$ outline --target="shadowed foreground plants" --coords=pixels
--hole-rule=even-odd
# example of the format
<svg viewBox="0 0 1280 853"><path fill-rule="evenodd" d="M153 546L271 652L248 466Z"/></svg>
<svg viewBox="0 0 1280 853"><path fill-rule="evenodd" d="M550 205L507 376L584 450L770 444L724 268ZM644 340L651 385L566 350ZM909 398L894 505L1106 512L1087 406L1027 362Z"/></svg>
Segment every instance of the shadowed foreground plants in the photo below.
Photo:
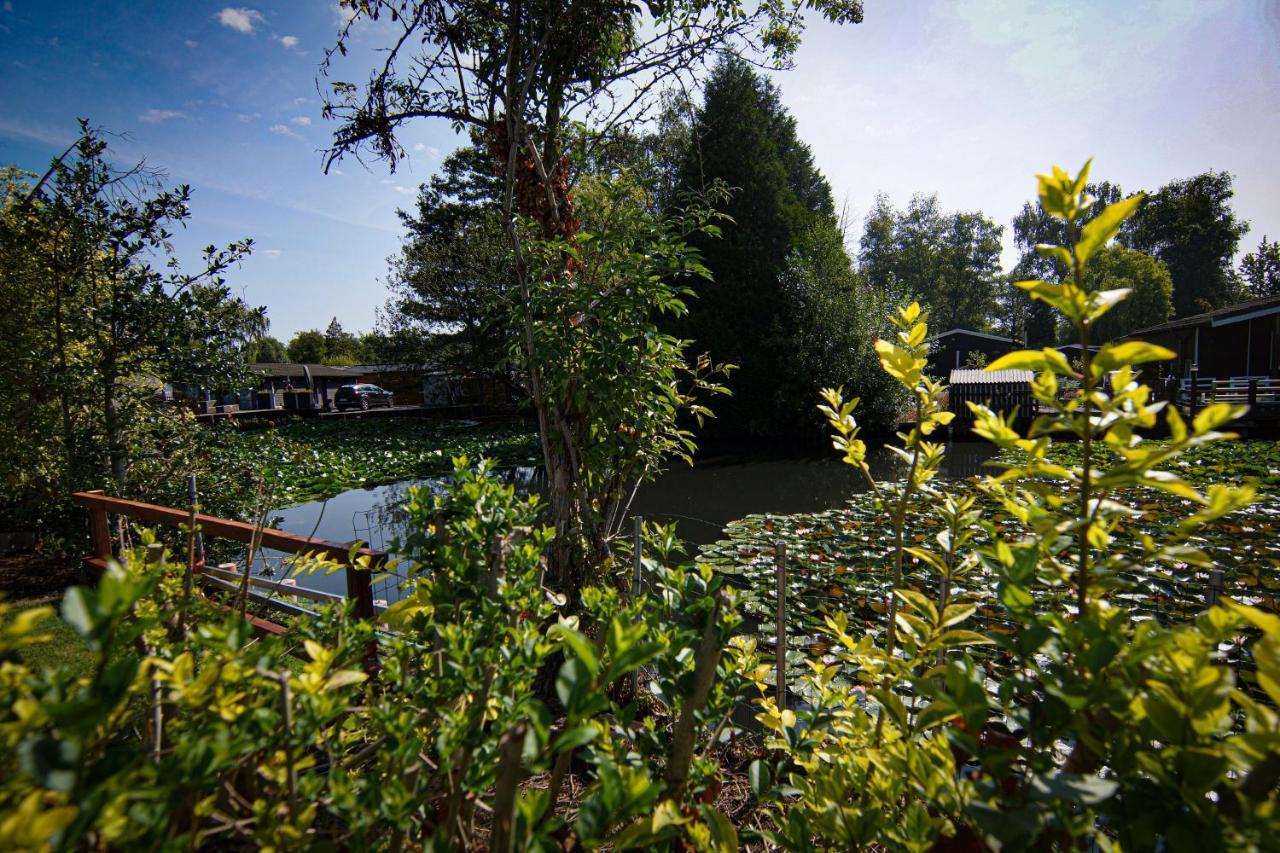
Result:
<svg viewBox="0 0 1280 853"><path fill-rule="evenodd" d="M903 438L912 469L906 484L878 497L891 512L896 567L883 642L851 628L842 612L825 620L831 654L811 662L805 690L812 704L800 712L780 711L766 693L759 718L770 731L771 759L752 769L760 798L775 803L777 828L766 837L784 847L881 845L893 849L1098 846L1107 849L1243 849L1264 846L1279 833L1280 729L1274 705L1280 698L1280 617L1231 600L1173 628L1133 614L1122 597L1148 566L1187 572L1206 563L1193 538L1205 525L1253 501L1253 488L1212 485L1202 492L1165 467L1188 449L1234 437L1217 430L1242 412L1228 405L1212 405L1188 425L1136 379L1135 366L1174 355L1139 341L1090 348L1092 326L1127 295L1125 291L1088 291L1084 284L1088 259L1111 239L1140 199L1121 200L1078 227L1093 201L1084 194L1088 165L1075 178L1057 169L1039 180L1044 211L1067 224L1069 245L1039 248L1072 272L1067 283L1022 282L1017 286L1056 309L1075 329L1086 359L1077 371L1054 349L1014 352L987 367L1036 370L1033 390L1042 412L1023 435L1013 428L1013 415L973 405L977 431L1004 449L1021 451L1023 462L981 482L982 494L1016 523L1007 525L972 513L973 498L948 495L930 479L943 451L923 439L939 422L933 403L940 389L923 374L925 319L915 305L900 314L898 340L878 344L883 365L918 401L918 426ZM1128 530L1137 513L1116 496L1141 486L1191 501L1196 508L1158 538ZM951 594L958 578L978 569L993 579L1010 633L977 633L966 628L977 608L976 596ZM851 406L831 391L824 407L848 463L863 465ZM1261 692L1245 692L1219 649L1261 630L1252 647ZM904 529L903 506L914 499L938 515L933 543ZM1049 455L1053 436L1065 434L1079 440L1079 465L1062 465ZM902 560L914 559L933 577L917 587L902 584ZM1139 443L1138 430L1152 427L1162 413L1171 435L1164 443ZM973 654L989 645L999 650L998 677ZM1059 380L1077 381L1083 392L1066 402L1057 398ZM1138 549L1110 547L1122 535L1141 543ZM972 535L980 529L987 544L976 548Z"/></svg>
<svg viewBox="0 0 1280 853"><path fill-rule="evenodd" d="M409 504L412 534L398 549L410 578L408 595L380 617L394 633L379 636L381 668L371 680L360 664L375 629L334 608L278 637L252 638L242 618L199 596L183 599L180 566L146 565L141 551L105 572L97 589L73 588L63 600L62 615L95 656L91 677L60 670L34 672L20 663L19 650L38 641L48 608L2 622L0 698L0 846L6 849L184 847L213 844L301 847L558 849L561 843L622 848L685 839L699 848L735 849L736 830L712 804L719 781L712 734L728 736L728 715L746 682L731 673L752 667L749 654L727 644L737 624L732 596L711 572L646 560L653 577L652 593L624 601L613 588L588 588L578 618L560 617L563 599L542 585L550 530L535 525L537 507L491 477L487 464L473 470L459 459L452 488L442 496L415 489ZM530 688L541 665L561 652L555 713ZM630 696L631 674L645 666L648 699ZM572 808L562 787L574 775Z"/></svg>
<svg viewBox="0 0 1280 853"><path fill-rule="evenodd" d="M552 530L538 526L536 504L459 459L447 492L411 491L407 540L396 546L409 587L376 628L334 608L278 637L251 638L246 622L202 597L183 598L180 570L133 555L106 571L97 589L69 590L61 613L93 655L91 675L29 669L18 652L38 639L44 610L0 623L0 849L256 846L283 848L560 850L578 848L735 850L741 843L781 849L1264 849L1280 834L1280 615L1236 599L1166 624L1131 603L1150 573L1189 574L1209 565L1196 537L1209 524L1253 501L1253 487L1193 484L1174 472L1179 454L1232 437L1218 430L1241 411L1215 404L1187 424L1137 380L1134 367L1170 354L1134 341L1090 349L1092 325L1126 294L1085 289L1087 265L1135 205L1120 201L1077 228L1088 207L1085 172L1041 177L1043 209L1068 225L1069 245L1043 248L1073 272L1068 283L1023 282L1021 288L1059 311L1077 330L1086 361L1076 370L1054 350L1014 352L989 366L1031 368L1041 412L1022 435L1009 414L974 406L977 429L1020 461L980 483L981 496L947 494L936 476L944 449L932 440L950 417L937 403L944 388L924 375L928 318L914 304L896 316L897 338L876 344L883 369L911 395L917 420L899 450L910 467L901 485L872 482L852 405L835 390L823 395L837 450L871 482L892 582L874 596L874 625L830 611L799 691L806 703L780 709L736 610L738 596L709 564L671 566L672 531L651 530L643 560L650 588L626 597L612 584L585 588L575 612L543 582ZM751 695L764 738L746 772L757 808L735 826L718 805L739 734L732 721ZM1122 496L1136 489L1164 493L1192 508L1153 534ZM548 661L559 660L553 703L536 699L533 679ZM1078 441L1078 463L1066 464L1050 440L1065 433ZM1163 443L1138 440L1162 416L1171 436ZM378 642L380 667L371 677L361 666L369 642ZM1078 382L1081 394L1059 401L1059 382ZM1246 649L1254 669L1225 665ZM623 576L622 567L606 561L600 576Z"/></svg>

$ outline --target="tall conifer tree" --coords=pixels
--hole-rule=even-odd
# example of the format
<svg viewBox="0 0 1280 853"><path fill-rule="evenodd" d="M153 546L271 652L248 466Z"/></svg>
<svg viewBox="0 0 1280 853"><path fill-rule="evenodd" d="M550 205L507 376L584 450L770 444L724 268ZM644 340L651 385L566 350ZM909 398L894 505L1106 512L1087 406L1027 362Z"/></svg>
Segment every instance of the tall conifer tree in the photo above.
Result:
<svg viewBox="0 0 1280 853"><path fill-rule="evenodd" d="M697 352L708 351L716 362L728 361L740 366L729 381L734 397L717 405L717 430L765 435L788 432L805 422L808 411L794 411L796 397L813 399L818 389L808 387L813 377L795 366L845 358L845 352L799 352L803 347L846 347L850 342L800 328L801 318L813 316L812 306L836 299L858 301L851 263L838 238L833 245L838 255L833 266L831 241L814 241L814 233L831 233L838 227L830 185L815 165L810 149L798 136L795 121L783 107L778 89L741 60L725 59L707 81L704 104L696 116L681 169L681 186L695 191L720 181L734 189L725 211L733 221L722 223L720 237L700 239L699 246L714 281L698 286L698 298L690 302L690 314L680 322L679 333L695 340ZM804 255L821 245L827 256L813 262ZM839 274L813 276L813 270L839 268ZM832 383L853 382L853 376L835 376ZM794 276L799 264L806 272Z"/></svg>

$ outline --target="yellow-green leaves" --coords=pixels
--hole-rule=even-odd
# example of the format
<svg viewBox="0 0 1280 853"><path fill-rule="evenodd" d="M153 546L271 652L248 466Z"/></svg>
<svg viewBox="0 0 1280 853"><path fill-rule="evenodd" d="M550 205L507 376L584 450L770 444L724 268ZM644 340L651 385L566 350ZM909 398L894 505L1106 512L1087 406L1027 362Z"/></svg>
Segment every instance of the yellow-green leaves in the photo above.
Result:
<svg viewBox="0 0 1280 853"><path fill-rule="evenodd" d="M1057 350L1047 347L1040 350L1022 350L1009 353L997 359L985 368L987 372L1009 369L1043 370L1048 369L1060 375L1071 376L1073 372L1065 357Z"/></svg>
<svg viewBox="0 0 1280 853"><path fill-rule="evenodd" d="M1128 341L1121 343L1104 345L1092 357L1092 363L1101 371L1113 371L1125 366L1132 366L1149 362L1173 359L1176 354L1166 348L1141 341Z"/></svg>
<svg viewBox="0 0 1280 853"><path fill-rule="evenodd" d="M820 393L824 402L817 407L837 434L832 438L833 447L841 452L844 463L866 470L866 447L864 442L857 438L860 428L852 415L859 402L858 397L845 402L842 388L823 388Z"/></svg>
<svg viewBox="0 0 1280 853"><path fill-rule="evenodd" d="M1077 257L1082 266L1099 249L1112 239L1119 231L1125 220L1132 216L1145 196L1142 192L1130 197L1105 208L1082 229L1081 237L1075 247Z"/></svg>
<svg viewBox="0 0 1280 853"><path fill-rule="evenodd" d="M875 348L883 369L902 384L913 389L920 381L927 361L923 358L917 358L910 349L896 345L886 340L880 339L875 342Z"/></svg>
<svg viewBox="0 0 1280 853"><path fill-rule="evenodd" d="M1091 157L1083 166L1077 176L1073 177L1059 167L1054 166L1050 175L1038 174L1038 193L1041 205L1045 212L1058 219L1069 222L1079 219L1093 204L1094 200L1084 193L1092 161Z"/></svg>

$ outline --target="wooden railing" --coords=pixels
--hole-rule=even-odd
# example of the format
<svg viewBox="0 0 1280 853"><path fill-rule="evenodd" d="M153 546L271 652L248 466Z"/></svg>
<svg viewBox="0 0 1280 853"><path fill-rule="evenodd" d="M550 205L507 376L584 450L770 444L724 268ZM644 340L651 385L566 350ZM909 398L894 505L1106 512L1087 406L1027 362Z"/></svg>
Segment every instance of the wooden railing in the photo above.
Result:
<svg viewBox="0 0 1280 853"><path fill-rule="evenodd" d="M1193 417L1201 408L1216 402L1223 402L1248 405L1255 416L1264 415L1280 416L1280 379L1257 377L1233 377L1224 379L1198 378L1182 378L1176 388L1176 402L1187 410Z"/></svg>
<svg viewBox="0 0 1280 853"><path fill-rule="evenodd" d="M257 537L259 547L296 555L313 554L344 565L348 597L354 601L354 616L371 621L375 618L371 573L387 561L385 552L363 547L352 550L352 543L345 544L302 536L269 528L258 529L252 524L196 513L195 522L205 538L218 538L249 544ZM104 570L113 553L109 516L116 515L146 523L175 527L190 524L190 511L110 497L100 491L73 493L73 500L88 510L93 555L84 559L85 566L96 571ZM342 600L344 596L282 584L265 578L249 576L249 584L257 588L269 587L278 594L320 601ZM225 589L230 584L243 582L244 578L234 565L202 568L204 578ZM282 633L285 628L267 620L252 619L255 629L267 633ZM368 557L368 568L357 567L356 560Z"/></svg>

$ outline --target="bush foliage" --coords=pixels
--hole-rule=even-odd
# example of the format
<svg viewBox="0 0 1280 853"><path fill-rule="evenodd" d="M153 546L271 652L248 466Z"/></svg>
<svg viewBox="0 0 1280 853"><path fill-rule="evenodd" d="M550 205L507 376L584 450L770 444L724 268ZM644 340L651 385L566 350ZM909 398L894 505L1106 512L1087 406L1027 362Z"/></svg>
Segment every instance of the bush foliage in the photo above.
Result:
<svg viewBox="0 0 1280 853"><path fill-rule="evenodd" d="M460 459L447 493L412 492L408 538L395 549L409 578L404 597L370 626L336 607L278 637L252 638L243 618L183 589L183 569L134 554L108 569L97 588L68 591L61 613L96 657L92 675L30 670L21 660L49 612L31 611L6 624L0 644L0 847L19 849L225 846L536 850L610 847L732 850L745 843L789 849L1265 848L1280 834L1280 616L1230 598L1178 624L1140 618L1124 602L1133 576L1154 565L1180 571L1204 566L1197 531L1254 499L1252 486L1196 485L1169 469L1181 453L1232 437L1220 430L1241 410L1212 405L1187 424L1137 380L1135 367L1171 354L1135 341L1089 349L1091 329L1126 293L1086 288L1087 264L1133 210L1135 198L1110 205L1077 228L1089 206L1086 170L1040 177L1042 207L1068 225L1069 244L1044 248L1072 270L1068 282L1019 284L1071 321L1087 356L1078 370L1051 349L1012 353L990 366L1032 368L1040 413L1020 432L1011 414L974 406L979 432L1020 457L979 486L1017 525L979 516L973 495L947 493L937 475L945 450L935 439L952 416L938 404L943 387L925 374L927 319L915 304L898 312L896 337L876 344L882 367L910 395L917 419L900 446L909 474L897 487L872 481L852 402L829 390L822 406L844 460L865 474L888 521L893 573L881 631L863 631L838 612L827 618L827 650L809 663L802 706L779 702L736 609L737 595L709 565L679 565L671 530L651 529L641 555L649 588L626 595L628 572L610 562L573 610L543 583L552 530L538 525L538 505ZM1195 508L1159 537L1129 530L1134 515L1118 495L1138 487L1188 500ZM975 602L964 589L979 572L992 577L1009 633L974 631ZM1248 642L1257 670L1250 685L1222 661L1225 644ZM727 783L746 777L753 799L747 813L726 807ZM922 508L938 516L932 540L911 528ZM1078 463L1051 452L1055 436L1077 441ZM908 583L908 560L933 573L932 584ZM1167 441L1138 440L1163 415ZM999 672L980 664L979 649L998 652ZM754 708L757 736L733 712ZM1059 399L1058 384L1077 381L1082 393ZM553 690L535 689L547 670L555 673ZM1140 549L1109 547L1130 534Z"/></svg>

